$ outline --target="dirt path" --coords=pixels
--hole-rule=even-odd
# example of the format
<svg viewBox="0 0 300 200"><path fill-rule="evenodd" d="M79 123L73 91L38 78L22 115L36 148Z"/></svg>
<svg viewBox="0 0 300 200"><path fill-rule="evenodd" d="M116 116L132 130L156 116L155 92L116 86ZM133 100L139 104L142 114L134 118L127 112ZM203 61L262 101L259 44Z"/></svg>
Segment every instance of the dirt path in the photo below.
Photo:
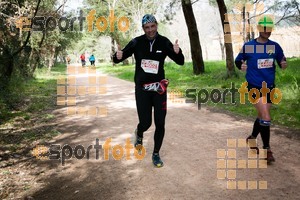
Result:
<svg viewBox="0 0 300 200"><path fill-rule="evenodd" d="M197 106L189 104L173 102L169 99L166 126L166 133L161 152L161 156L166 165L162 168L154 168L151 161L151 153L153 149L153 141L154 123L145 134L144 144L147 152L143 160L136 160L131 149L130 161L124 158L120 160L112 159L111 148L109 160L104 159L104 151L100 148L98 161L93 148L90 152L90 160L84 158L80 160L73 158L65 161L64 167L59 160L50 160L46 161L34 160L34 167L39 173L35 174L35 181L29 190L21 194L15 194L15 197L27 197L35 199L299 199L300 177L299 140L282 135L283 130L275 127L271 128L271 142L276 160L274 164L265 168L260 159L248 158L248 148L239 147L252 129L252 121L240 119L224 114L211 111L205 108L197 111ZM82 144L85 149L90 145L95 145L97 137L101 146L107 138L111 138L111 144L114 148L118 144L124 147L126 139L130 138L133 144L133 133L138 121L135 105L133 83L107 76L106 89L106 94L94 95L86 95L78 100L77 107L88 106L102 108L98 116L74 116L66 115L66 107L62 107L54 111L58 119L57 123L58 129L62 134L54 138L50 143L63 145L68 144L72 147ZM224 169L223 162L230 159L229 165L237 159L239 163L232 168ZM232 157L222 161L222 149L226 151L230 149ZM224 179L217 179L217 170L221 178L223 170L229 170L229 176ZM232 188L234 183L238 184L241 188L227 189L227 180L235 177L228 187ZM245 168L240 168L243 161L249 163ZM83 76L77 80L85 81ZM104 108L108 109L105 117ZM255 162L261 163L256 168ZM219 152L220 159L218 159L217 152ZM232 152L236 153L235 159ZM227 139L231 139L227 145Z"/></svg>

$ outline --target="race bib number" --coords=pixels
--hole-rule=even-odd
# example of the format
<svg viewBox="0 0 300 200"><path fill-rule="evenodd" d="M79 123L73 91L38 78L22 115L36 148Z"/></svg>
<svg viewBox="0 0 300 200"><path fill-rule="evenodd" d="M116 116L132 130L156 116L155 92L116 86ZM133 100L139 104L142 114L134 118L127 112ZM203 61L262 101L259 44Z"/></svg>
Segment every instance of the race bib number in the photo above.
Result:
<svg viewBox="0 0 300 200"><path fill-rule="evenodd" d="M142 59L141 62L141 67L143 68L144 72L149 73L156 74L158 73L159 65L159 61L152 60Z"/></svg>
<svg viewBox="0 0 300 200"><path fill-rule="evenodd" d="M274 59L272 58L268 59L258 59L257 63L258 65L258 69L271 68L273 67Z"/></svg>

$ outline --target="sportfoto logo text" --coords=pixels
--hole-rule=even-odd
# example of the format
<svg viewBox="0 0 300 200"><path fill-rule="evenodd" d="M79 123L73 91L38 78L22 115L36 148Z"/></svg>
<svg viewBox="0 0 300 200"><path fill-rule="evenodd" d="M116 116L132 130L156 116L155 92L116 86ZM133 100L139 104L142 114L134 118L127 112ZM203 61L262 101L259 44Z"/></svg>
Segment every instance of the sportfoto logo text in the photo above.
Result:
<svg viewBox="0 0 300 200"><path fill-rule="evenodd" d="M279 104L282 99L282 93L278 88L274 88L271 90L267 87L267 83L263 81L261 89L259 90L255 88L248 90L247 85L248 87L248 82L243 82L240 88L235 88L235 84L231 82L231 88L226 88L223 92L219 89L214 89L210 91L206 89L202 89L197 91L197 89L187 89L185 95L186 98L185 103L198 103L198 110L202 109L201 108L201 104L206 104L210 100L214 103L221 103L226 104L226 96L229 95L231 104L236 104L235 95L238 92L240 96L240 103L245 105L246 101L246 94L248 94L248 101L253 104L257 104L261 97L265 97L262 99L262 103L265 104L267 103L267 95L270 95L270 98L273 104Z"/></svg>
<svg viewBox="0 0 300 200"><path fill-rule="evenodd" d="M63 145L55 144L51 144L49 148L43 145L38 145L33 149L32 154L34 156L38 159L43 160L61 160L62 165L64 165L66 160L73 158L80 160L86 158L88 161L90 158L90 152L95 150L95 156L96 160L99 160L99 155L102 148L103 150L103 160L109 160L110 151L112 156L116 160L121 160L124 156L126 160L131 160L131 150L134 150L134 158L138 160L142 160L146 154L146 150L141 144L136 147L131 143L128 137L124 146L119 144L113 145L111 144L112 140L111 138L107 138L103 144L104 145L99 145L99 140L97 137L95 145L90 145L86 148L82 145L76 145L73 147L67 144Z"/></svg>
<svg viewBox="0 0 300 200"><path fill-rule="evenodd" d="M74 17L68 18L63 16L56 18L53 16L37 16L33 18L21 16L16 22L16 28L17 28L23 31L54 31L57 27L61 31L83 31L84 23L85 21L87 24L87 31L90 32L97 30L103 32L109 29L110 33L115 31L115 25L117 26L117 30L123 32L128 31L130 25L130 21L127 17L123 16L117 18L114 13L114 10L109 10L109 17L103 16L96 16L96 10L95 9L89 11L86 17L81 9L78 17ZM79 24L79 30L76 30L74 26L75 22Z"/></svg>

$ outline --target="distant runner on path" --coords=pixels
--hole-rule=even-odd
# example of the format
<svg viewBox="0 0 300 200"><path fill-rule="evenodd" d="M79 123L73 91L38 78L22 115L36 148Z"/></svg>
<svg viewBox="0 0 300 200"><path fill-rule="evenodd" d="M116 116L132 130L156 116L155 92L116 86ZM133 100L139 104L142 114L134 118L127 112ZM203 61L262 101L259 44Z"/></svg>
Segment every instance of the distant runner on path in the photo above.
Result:
<svg viewBox="0 0 300 200"><path fill-rule="evenodd" d="M95 56L92 54L89 58L89 60L92 66L95 66Z"/></svg>
<svg viewBox="0 0 300 200"><path fill-rule="evenodd" d="M80 58L82 65L83 68L85 65L85 57L84 53L82 54L81 54Z"/></svg>

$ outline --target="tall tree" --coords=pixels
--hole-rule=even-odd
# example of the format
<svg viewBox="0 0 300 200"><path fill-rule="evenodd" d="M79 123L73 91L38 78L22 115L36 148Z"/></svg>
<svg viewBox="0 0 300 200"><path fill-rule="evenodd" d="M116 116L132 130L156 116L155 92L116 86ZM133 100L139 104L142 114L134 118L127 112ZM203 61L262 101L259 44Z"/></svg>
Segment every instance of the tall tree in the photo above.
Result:
<svg viewBox="0 0 300 200"><path fill-rule="evenodd" d="M231 30L230 32L230 26L227 27L229 28L225 30L225 23L229 23L227 22L225 22L225 15L227 12L227 8L225 4L224 0L217 0L221 21L222 26L224 33L225 48L226 56L226 63L227 73L227 77L230 77L234 75L235 73L234 62L232 42Z"/></svg>
<svg viewBox="0 0 300 200"><path fill-rule="evenodd" d="M197 25L193 11L191 0L182 0L181 3L182 3L182 7L185 19L187 25L190 42L192 59L193 65L193 70L194 74L199 75L200 73L204 73L204 63L203 59L202 52Z"/></svg>
<svg viewBox="0 0 300 200"><path fill-rule="evenodd" d="M280 15L280 17L276 24L280 23L281 21L285 21L291 26L295 26L293 25L299 26L300 24L300 0L287 0L285 1L281 0L277 0L274 2L274 6L271 8L275 13Z"/></svg>
<svg viewBox="0 0 300 200"><path fill-rule="evenodd" d="M28 53L31 49L29 45L29 41L31 37L31 32L27 32L27 34L23 34L22 30L18 35L16 30L15 23L17 22L21 22L19 25L22 23L19 16L15 16L16 13L20 15L24 15L32 12L34 17L38 12L41 0L38 0L35 5L33 2L23 1L17 1L13 2L9 1L5 1L1 2L0 15L0 29L3 35L1 35L0 52L0 61L2 61L0 64L0 79L4 78L8 80L10 79L15 69L18 69L22 71L26 67L28 59ZM27 28L32 28L32 22L27 24ZM18 62L17 59L18 58L22 60L22 62ZM32 3L32 5L29 4Z"/></svg>
<svg viewBox="0 0 300 200"><path fill-rule="evenodd" d="M131 38L137 35L142 33L141 24L141 19L144 14L150 13L155 15L158 9L159 5L156 0L137 0L139 1L133 0L102 0L98 2L91 0L87 0L90 7L96 10L97 15L109 15L114 14L115 18L114 24L109 24L110 27L105 30L106 31L95 33L97 34L92 35L96 37L103 36L109 36L111 40L111 56L115 53L116 44L120 44L122 48L123 46L129 42ZM119 21L121 16L126 18L130 24L125 24L131 26L126 30L120 30L118 26ZM114 26L112 31L111 26ZM111 19L111 15L109 18Z"/></svg>
<svg viewBox="0 0 300 200"><path fill-rule="evenodd" d="M52 22L55 21L61 17L64 12L59 10L62 9L66 0L61 0L62 4L57 9L56 5L58 0L33 0L20 0L16 1L1 1L0 14L0 81L4 80L8 80L14 75L19 75L23 77L32 77L37 66L42 66L48 62L48 68L51 69L51 66L54 64L55 56L59 54L65 54L66 47L71 43L72 39L78 35L76 32L68 31L58 31L57 25L50 25L52 30L47 30L51 28L45 24L47 17L52 17ZM39 17L39 26L33 20L34 17ZM3 81L7 83L9 81ZM40 28L43 30L38 30Z"/></svg>

